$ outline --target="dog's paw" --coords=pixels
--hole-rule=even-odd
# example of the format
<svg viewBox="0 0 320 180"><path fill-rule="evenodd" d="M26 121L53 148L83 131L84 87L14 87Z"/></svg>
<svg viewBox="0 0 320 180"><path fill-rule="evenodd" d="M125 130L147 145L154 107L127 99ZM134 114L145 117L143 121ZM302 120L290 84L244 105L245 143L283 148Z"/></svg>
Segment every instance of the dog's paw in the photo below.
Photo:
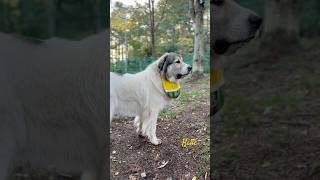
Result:
<svg viewBox="0 0 320 180"><path fill-rule="evenodd" d="M154 145L160 145L162 143L161 139L155 138L153 139L151 139L150 142Z"/></svg>
<svg viewBox="0 0 320 180"><path fill-rule="evenodd" d="M137 134L138 132L139 136L141 131L140 128L137 128L136 131Z"/></svg>

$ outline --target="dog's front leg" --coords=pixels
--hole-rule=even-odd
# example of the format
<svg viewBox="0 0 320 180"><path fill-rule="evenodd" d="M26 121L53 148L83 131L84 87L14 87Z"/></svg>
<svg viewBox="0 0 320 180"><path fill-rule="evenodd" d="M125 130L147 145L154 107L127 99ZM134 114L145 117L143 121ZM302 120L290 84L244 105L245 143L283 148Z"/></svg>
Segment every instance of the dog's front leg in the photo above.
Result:
<svg viewBox="0 0 320 180"><path fill-rule="evenodd" d="M156 136L156 128L158 115L159 111L151 110L150 115L143 123L142 128L142 132L145 132L146 135L152 144L157 145L161 144L161 139L158 139Z"/></svg>

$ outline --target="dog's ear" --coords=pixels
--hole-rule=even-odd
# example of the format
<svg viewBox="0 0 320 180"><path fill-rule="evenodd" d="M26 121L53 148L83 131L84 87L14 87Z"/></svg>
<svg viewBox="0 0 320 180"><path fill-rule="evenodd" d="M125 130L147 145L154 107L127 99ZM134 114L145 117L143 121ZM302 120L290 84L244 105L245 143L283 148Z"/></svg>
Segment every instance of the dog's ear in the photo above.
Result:
<svg viewBox="0 0 320 180"><path fill-rule="evenodd" d="M168 53L165 53L164 55L159 58L158 63L158 67L160 71L162 71L166 68L166 64Z"/></svg>

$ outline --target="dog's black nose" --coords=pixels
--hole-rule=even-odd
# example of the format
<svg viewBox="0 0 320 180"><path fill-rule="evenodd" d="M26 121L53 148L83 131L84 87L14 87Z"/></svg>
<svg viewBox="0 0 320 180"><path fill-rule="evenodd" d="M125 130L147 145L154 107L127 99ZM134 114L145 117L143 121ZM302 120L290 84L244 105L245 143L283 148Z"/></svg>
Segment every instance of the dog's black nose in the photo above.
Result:
<svg viewBox="0 0 320 180"><path fill-rule="evenodd" d="M191 65L190 67L189 65L187 69L189 70L187 71L189 71L193 70L192 69Z"/></svg>
<svg viewBox="0 0 320 180"><path fill-rule="evenodd" d="M262 22L262 18L256 15L253 15L253 14L249 16L249 19L248 19L252 27L256 29L260 29L258 28L260 27Z"/></svg>

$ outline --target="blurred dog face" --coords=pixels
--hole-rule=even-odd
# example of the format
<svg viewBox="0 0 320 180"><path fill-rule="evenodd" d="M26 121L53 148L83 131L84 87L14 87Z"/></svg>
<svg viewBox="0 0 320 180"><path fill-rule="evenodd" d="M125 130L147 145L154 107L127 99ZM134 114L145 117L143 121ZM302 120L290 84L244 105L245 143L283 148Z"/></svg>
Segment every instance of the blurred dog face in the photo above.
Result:
<svg viewBox="0 0 320 180"><path fill-rule="evenodd" d="M182 78L186 76L191 72L192 68L189 64L184 63L183 58L179 55L175 53L167 53L160 57L159 60L158 66L160 70L165 76L168 81L173 82L179 82Z"/></svg>
<svg viewBox="0 0 320 180"><path fill-rule="evenodd" d="M232 0L211 0L211 10L213 14L213 35L214 49L217 54L232 53L242 46L247 42L254 38L257 31L259 29L262 22L262 19L250 10L242 7Z"/></svg>

